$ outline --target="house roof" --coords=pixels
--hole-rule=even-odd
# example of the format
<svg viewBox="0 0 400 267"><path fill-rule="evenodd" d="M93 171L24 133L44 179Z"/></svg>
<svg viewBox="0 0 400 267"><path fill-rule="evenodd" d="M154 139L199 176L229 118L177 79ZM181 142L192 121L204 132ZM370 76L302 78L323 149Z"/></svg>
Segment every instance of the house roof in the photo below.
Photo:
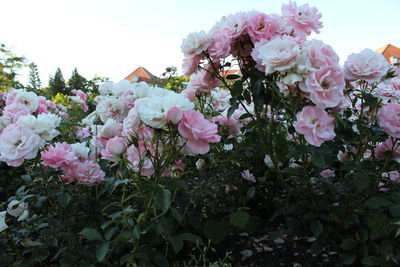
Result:
<svg viewBox="0 0 400 267"><path fill-rule="evenodd" d="M239 70L234 70L228 69L230 70L226 70L220 71L220 75L225 79L228 75L236 74L241 75L241 71Z"/></svg>
<svg viewBox="0 0 400 267"><path fill-rule="evenodd" d="M138 67L138 68L128 75L125 79L126 80L130 81L131 83L138 82L142 82L142 81L151 83L152 82L154 81L155 76L148 71L148 70L143 67Z"/></svg>
<svg viewBox="0 0 400 267"><path fill-rule="evenodd" d="M400 58L400 48L397 47L391 44L387 44L375 50L377 52L381 53L389 63L393 64L392 59L392 57L395 57Z"/></svg>

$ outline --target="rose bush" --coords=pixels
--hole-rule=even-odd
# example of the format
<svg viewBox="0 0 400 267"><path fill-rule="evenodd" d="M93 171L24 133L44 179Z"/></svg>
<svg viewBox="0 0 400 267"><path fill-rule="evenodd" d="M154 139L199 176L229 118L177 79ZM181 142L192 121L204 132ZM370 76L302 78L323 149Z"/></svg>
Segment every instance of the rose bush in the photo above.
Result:
<svg viewBox="0 0 400 267"><path fill-rule="evenodd" d="M312 262L318 264L391 266L399 263L400 248L398 242L400 215L399 173L400 141L398 116L400 79L381 54L368 50L350 55L342 68L334 50L322 41L306 39L313 32L318 33L322 26L321 15L316 8L291 2L282 6L282 14L265 14L257 11L239 12L225 17L207 32L190 33L183 41L181 48L184 55L183 72L189 77L186 86L170 77L169 90L142 82L131 84L127 81L117 83L107 82L100 86L96 97L89 97L83 92L75 90L66 98L67 108L26 90L12 90L2 95L0 125L0 160L4 170L23 185L15 192L8 192L0 207L0 260L6 264L61 265L67 266L90 265L168 266L188 261L194 247L207 248L210 243L216 251L203 257L223 258L227 250L235 250L234 242L243 230L251 235L264 234L280 239L309 240L310 255L329 254L329 259ZM241 70L234 74L226 75L231 68ZM233 258L246 266L245 258ZM166 73L176 72L170 66Z"/></svg>

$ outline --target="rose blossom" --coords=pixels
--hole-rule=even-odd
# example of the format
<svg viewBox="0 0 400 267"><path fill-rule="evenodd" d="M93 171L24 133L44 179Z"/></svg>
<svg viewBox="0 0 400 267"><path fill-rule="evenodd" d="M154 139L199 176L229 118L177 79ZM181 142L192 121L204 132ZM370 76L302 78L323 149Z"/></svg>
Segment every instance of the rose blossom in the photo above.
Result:
<svg viewBox="0 0 400 267"><path fill-rule="evenodd" d="M133 171L138 172L140 171L141 175L149 177L154 174L155 170L152 162L151 159L145 157L146 151L142 151L145 153L139 153L139 150L133 145L132 145L128 147L126 152L128 161L130 162L129 166Z"/></svg>
<svg viewBox="0 0 400 267"><path fill-rule="evenodd" d="M335 173L334 171L329 169L326 169L322 171L321 170L320 175L324 178L333 178L335 177Z"/></svg>
<svg viewBox="0 0 400 267"><path fill-rule="evenodd" d="M241 173L242 178L252 183L256 183L256 179L254 175L252 173L251 174L249 170L246 170Z"/></svg>
<svg viewBox="0 0 400 267"><path fill-rule="evenodd" d="M78 160L70 144L69 145L65 142L62 143L57 143L56 142L55 147L51 145L48 146L46 151L41 151L41 156L42 164L49 167L53 168L57 168L68 165Z"/></svg>
<svg viewBox="0 0 400 267"><path fill-rule="evenodd" d="M373 51L369 49L365 49L359 53L354 53L349 56L344 64L345 70L345 78L350 81L354 81L359 79L364 80L368 82L375 82L382 78L387 73L389 68L389 64L386 60L382 54Z"/></svg>
<svg viewBox="0 0 400 267"><path fill-rule="evenodd" d="M397 171L388 171L390 172L386 172L382 173L382 177L387 178L389 178L391 181L396 182L400 182L400 173Z"/></svg>
<svg viewBox="0 0 400 267"><path fill-rule="evenodd" d="M31 159L35 157L37 153L40 143L40 137L36 134L30 129L25 127L21 127L14 124L11 124L2 131L0 135L0 161L4 161L10 166L17 167L21 165L25 159Z"/></svg>
<svg viewBox="0 0 400 267"><path fill-rule="evenodd" d="M203 31L199 31L201 32L195 32L191 33L183 40L181 45L181 49L185 57L192 57L201 54L204 50L205 52L211 43L211 36L207 33Z"/></svg>
<svg viewBox="0 0 400 267"><path fill-rule="evenodd" d="M205 154L210 150L209 142L214 143L220 141L220 136L216 134L218 133L218 128L216 124L212 123L204 118L203 114L198 111L189 110L183 113L183 117L178 127L178 131L184 138L188 139L185 147L186 151L190 154Z"/></svg>
<svg viewBox="0 0 400 267"><path fill-rule="evenodd" d="M8 227L5 221L7 211L4 211L0 212L0 232L1 232L8 228Z"/></svg>
<svg viewBox="0 0 400 267"><path fill-rule="evenodd" d="M197 71L198 64L199 64L202 58L201 55L197 55L193 57L185 57L183 60L182 69L185 76L189 76Z"/></svg>
<svg viewBox="0 0 400 267"><path fill-rule="evenodd" d="M28 207L28 205L24 202L16 200L13 200L8 204L7 209L8 214L14 217L19 217Z"/></svg>
<svg viewBox="0 0 400 267"><path fill-rule="evenodd" d="M116 136L116 137L109 139L106 144L105 149L101 151L101 153L104 159L111 161L116 162L120 160L119 155L121 155L126 149L127 145L123 138L121 137Z"/></svg>
<svg viewBox="0 0 400 267"><path fill-rule="evenodd" d="M295 129L298 133L303 135L309 144L319 147L322 143L326 141L333 140L336 135L334 131L335 124L334 123L334 117L321 108L313 106L305 106L296 116L297 120L294 124Z"/></svg>
<svg viewBox="0 0 400 267"><path fill-rule="evenodd" d="M392 138L388 138L386 141L379 143L375 149L375 157L378 159L385 159L387 155L388 156L392 159L397 160L395 159L400 159L400 147L398 143L396 141L395 145L392 140Z"/></svg>
<svg viewBox="0 0 400 267"><path fill-rule="evenodd" d="M79 184L92 185L97 183L101 183L104 179L105 177L105 173L101 169L98 163L90 160L87 160L83 162L79 162L76 164L75 175L75 179Z"/></svg>
<svg viewBox="0 0 400 267"><path fill-rule="evenodd" d="M300 86L303 91L309 92L311 101L321 108L331 108L337 106L342 100L344 96L343 92L345 85L344 75L340 68L336 66L325 66L312 73L313 74L304 81L305 86Z"/></svg>
<svg viewBox="0 0 400 267"><path fill-rule="evenodd" d="M275 17L257 11L253 11L248 14L247 27L248 34L253 42L258 42L262 39L266 39L269 40L274 34L278 27L277 21L276 21Z"/></svg>
<svg viewBox="0 0 400 267"><path fill-rule="evenodd" d="M231 37L227 31L217 31L212 37L212 42L208 50L209 55L215 60L216 59L221 59L225 58L230 55L231 49Z"/></svg>
<svg viewBox="0 0 400 267"><path fill-rule="evenodd" d="M282 5L282 14L287 20L297 34L302 35L310 35L312 31L319 34L319 29L322 28L322 22L320 21L321 15L315 7L311 7L307 4L302 5L298 7L295 2L290 2L286 5Z"/></svg>
<svg viewBox="0 0 400 267"><path fill-rule="evenodd" d="M259 48L258 52L258 56L261 60L263 65L266 67L265 72L267 75L276 71L284 71L289 69L295 66L297 56L299 52L299 47L297 43L291 40L281 39L274 39Z"/></svg>
<svg viewBox="0 0 400 267"><path fill-rule="evenodd" d="M326 44L319 40L313 40L307 40L301 45L301 49L299 54L297 57L297 72L306 74L310 71L315 71L319 69L324 66L337 66L339 63L339 58L332 48L332 47Z"/></svg>
<svg viewBox="0 0 400 267"><path fill-rule="evenodd" d="M379 109L377 113L378 121L379 126L383 128L385 132L389 134L391 136L396 138L400 138L400 104L396 103L389 103L379 108Z"/></svg>

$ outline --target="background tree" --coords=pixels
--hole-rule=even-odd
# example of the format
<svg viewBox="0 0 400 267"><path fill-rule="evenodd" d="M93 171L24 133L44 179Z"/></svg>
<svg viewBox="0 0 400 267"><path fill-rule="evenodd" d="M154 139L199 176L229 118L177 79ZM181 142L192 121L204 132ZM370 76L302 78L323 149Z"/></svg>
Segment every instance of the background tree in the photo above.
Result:
<svg viewBox="0 0 400 267"><path fill-rule="evenodd" d="M31 63L29 66L30 69L28 81L28 88L36 91L41 89L41 82L39 74L37 65L35 63Z"/></svg>
<svg viewBox="0 0 400 267"><path fill-rule="evenodd" d="M25 66L25 58L22 56L18 56L13 53L2 43L0 43L0 91L4 91L10 88L23 88L22 84L16 80L17 72L20 69Z"/></svg>
<svg viewBox="0 0 400 267"><path fill-rule="evenodd" d="M69 91L70 90L74 89L78 90L87 91L87 84L88 82L86 78L79 74L77 68L74 68L74 69L70 78L67 83Z"/></svg>
<svg viewBox="0 0 400 267"><path fill-rule="evenodd" d="M49 81L49 87L53 93L53 95L56 95L58 93L60 93L67 94L68 90L67 92L65 81L61 71L60 68L57 68L56 72L54 76L55 77L50 76Z"/></svg>

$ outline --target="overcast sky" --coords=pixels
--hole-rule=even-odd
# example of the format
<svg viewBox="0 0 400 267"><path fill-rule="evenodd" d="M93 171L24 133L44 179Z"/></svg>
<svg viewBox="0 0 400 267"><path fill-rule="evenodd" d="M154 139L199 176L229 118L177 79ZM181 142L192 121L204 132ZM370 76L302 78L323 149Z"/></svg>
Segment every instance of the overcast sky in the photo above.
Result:
<svg viewBox="0 0 400 267"><path fill-rule="evenodd" d="M180 51L181 40L190 32L202 30L208 31L220 17L239 11L257 10L267 13L280 13L281 4L289 1L268 0L109 0L1 0L1 11L0 41L18 55L23 55L31 62L35 62L38 66L43 85L47 84L49 75L54 74L56 68L60 67L65 78L69 78L74 67L84 76L90 79L95 75L106 76L116 82L124 78L139 66L143 66L155 75L160 75L167 65L175 65L181 70L182 55ZM400 0L319 0L297 1L298 5L307 3L318 8L322 14L323 27L319 35L311 35L315 39L319 39L332 46L339 56L342 64L351 52L358 52L365 48L376 49L389 43L400 47ZM26 83L28 71L23 71L19 80Z"/></svg>

